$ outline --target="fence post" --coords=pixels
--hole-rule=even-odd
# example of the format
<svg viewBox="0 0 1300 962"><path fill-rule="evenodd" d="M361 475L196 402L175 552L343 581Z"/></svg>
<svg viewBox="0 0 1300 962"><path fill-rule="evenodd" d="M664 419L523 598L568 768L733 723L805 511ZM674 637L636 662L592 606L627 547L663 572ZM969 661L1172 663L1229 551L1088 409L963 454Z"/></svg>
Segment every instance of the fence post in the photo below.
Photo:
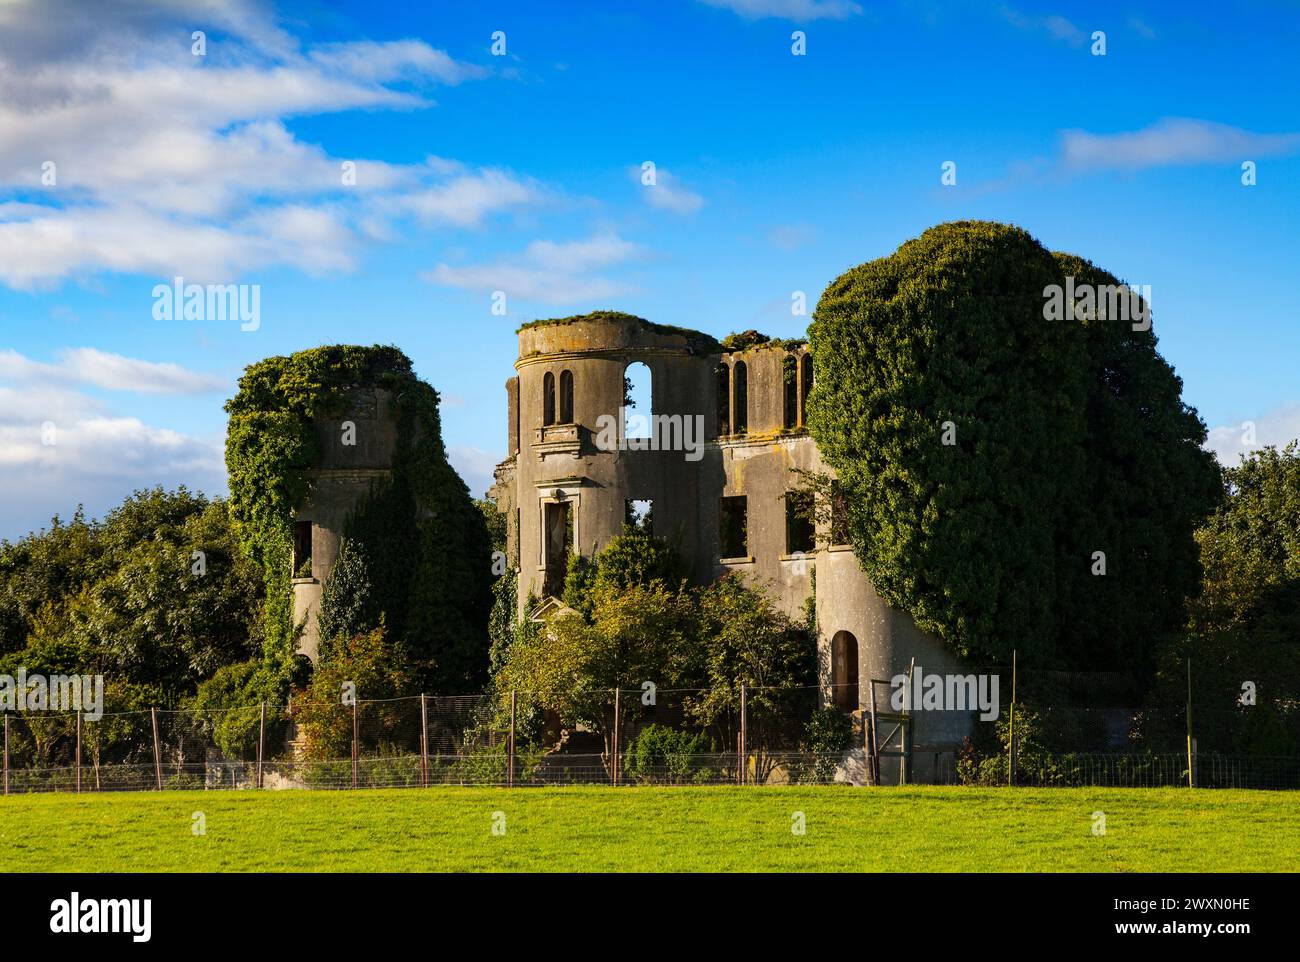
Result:
<svg viewBox="0 0 1300 962"><path fill-rule="evenodd" d="M740 724L739 780L741 785L746 784L747 776L748 743L747 732L747 684L741 683Z"/></svg>
<svg viewBox="0 0 1300 962"><path fill-rule="evenodd" d="M616 687L614 691L614 712L612 758L612 786L618 787L619 756L620 714L620 690Z"/></svg>
<svg viewBox="0 0 1300 962"><path fill-rule="evenodd" d="M507 787L514 787L516 743L517 691L512 688L510 699L510 725L508 745L508 762Z"/></svg>
<svg viewBox="0 0 1300 962"><path fill-rule="evenodd" d="M866 785L871 786L875 784L872 769L873 750L872 746L873 738L872 734L873 716L871 712L864 710L862 718L862 727L864 756L864 776Z"/></svg>
<svg viewBox="0 0 1300 962"><path fill-rule="evenodd" d="M260 706L259 737L257 754L256 788L263 788L263 768L266 704L264 700Z"/></svg>
<svg viewBox="0 0 1300 962"><path fill-rule="evenodd" d="M78 710L76 716L76 757L75 761L76 779L76 792L80 794L81 788L82 735L82 712Z"/></svg>
<svg viewBox="0 0 1300 962"><path fill-rule="evenodd" d="M1017 759L1017 746L1015 734L1015 715L1017 671L1017 653L1013 648L1012 698L1009 713L1009 786L1014 786L1015 782Z"/></svg>
<svg viewBox="0 0 1300 962"><path fill-rule="evenodd" d="M163 788L161 768L161 760L158 733L157 714L157 708L151 708L151 718L153 741L153 748L155 765L156 787L160 792Z"/></svg>
<svg viewBox="0 0 1300 962"><path fill-rule="evenodd" d="M421 757L422 787L428 787L428 744L427 721L427 696L422 693L420 697L421 713Z"/></svg>
<svg viewBox="0 0 1300 962"><path fill-rule="evenodd" d="M1188 788L1194 788L1194 772L1192 708L1191 673L1190 656L1187 660L1187 681L1186 730L1188 774Z"/></svg>
<svg viewBox="0 0 1300 962"><path fill-rule="evenodd" d="M905 719L900 734L900 785L910 784L911 776L911 742L913 686L915 682L915 658L910 658L905 692L904 707L902 713Z"/></svg>
<svg viewBox="0 0 1300 962"><path fill-rule="evenodd" d="M358 700L354 697L352 706L353 726L352 753L352 789L358 788Z"/></svg>
<svg viewBox="0 0 1300 962"><path fill-rule="evenodd" d="M3 791L4 795L9 795L9 714L5 711L4 716L3 763Z"/></svg>

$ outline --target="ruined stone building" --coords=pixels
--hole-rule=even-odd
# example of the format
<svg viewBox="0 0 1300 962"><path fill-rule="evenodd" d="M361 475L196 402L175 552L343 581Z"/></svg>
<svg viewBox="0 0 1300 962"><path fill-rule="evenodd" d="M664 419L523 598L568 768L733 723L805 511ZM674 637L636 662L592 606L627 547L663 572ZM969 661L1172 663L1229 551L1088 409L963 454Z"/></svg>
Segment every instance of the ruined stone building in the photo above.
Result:
<svg viewBox="0 0 1300 962"><path fill-rule="evenodd" d="M957 665L940 641L919 631L908 614L891 608L878 598L835 519L815 526L809 519L798 469L832 474L805 426L805 406L816 375L804 344L771 342L729 351L707 334L653 324L628 315L603 313L527 325L520 331L516 375L508 380L508 456L497 468L493 494L508 519L510 557L518 562L519 611L530 596L556 604L570 550L590 557L622 531L631 503L649 503L652 532L674 544L699 584L732 572L767 590L783 610L798 618L810 593L815 595L818 658L827 700L850 712L869 706L869 681L905 673L912 658L929 671ZM630 366L648 367L652 412L650 438L627 437L620 419ZM966 719L918 719L915 744L951 749L965 730ZM918 758L914 775L924 778L924 756Z"/></svg>
<svg viewBox="0 0 1300 962"><path fill-rule="evenodd" d="M918 630L909 614L889 607L877 596L835 518L812 524L797 469L833 475L806 429L806 402L815 380L812 359L802 342L768 342L730 351L705 333L657 325L625 314L600 313L570 319L537 322L520 329L516 375L508 380L507 458L497 466L492 494L507 519L507 554L518 570L518 610L523 614L531 595L547 606L558 605L570 551L590 558L622 531L633 503L649 509L651 532L673 544L698 584L734 572L767 591L782 610L800 620L809 595L815 599L818 659L824 702L854 713L870 707L870 681L906 673L912 658L929 673L960 665L940 641ZM320 458L310 472L311 496L294 514L294 619L305 626L299 651L316 658L316 613L349 513L375 480L391 475L396 429L390 393L380 387L358 386L348 396L345 416L355 427L354 444L341 443L337 418L315 425ZM969 730L969 717L943 713L915 719L913 778L927 780L927 748L950 753ZM624 415L629 372L643 364L650 380L650 423L649 437L634 436Z"/></svg>

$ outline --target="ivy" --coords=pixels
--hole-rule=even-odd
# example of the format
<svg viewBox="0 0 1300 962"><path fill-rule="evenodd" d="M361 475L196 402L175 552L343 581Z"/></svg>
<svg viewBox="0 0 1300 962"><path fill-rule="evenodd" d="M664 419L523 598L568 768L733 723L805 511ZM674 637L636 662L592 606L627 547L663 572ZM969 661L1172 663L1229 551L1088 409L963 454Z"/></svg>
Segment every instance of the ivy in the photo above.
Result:
<svg viewBox="0 0 1300 962"><path fill-rule="evenodd" d="M354 510L343 532L368 576L370 594L364 610L383 620L390 638L411 657L421 681L436 691L463 691L481 681L486 669L486 620L491 601L488 530L465 485L448 463L441 435L437 391L414 375L410 360L395 346L334 345L268 358L247 368L226 410L230 416L226 449L231 511L244 553L260 568L266 588L264 666L268 682L283 695L293 668L293 650L302 626L293 624L290 560L293 511L311 494L307 471L320 455L312 427L315 420L341 416L348 390L364 384L390 391L396 409L398 442L390 479L377 483ZM343 599L333 592L334 604L359 605L359 599Z"/></svg>

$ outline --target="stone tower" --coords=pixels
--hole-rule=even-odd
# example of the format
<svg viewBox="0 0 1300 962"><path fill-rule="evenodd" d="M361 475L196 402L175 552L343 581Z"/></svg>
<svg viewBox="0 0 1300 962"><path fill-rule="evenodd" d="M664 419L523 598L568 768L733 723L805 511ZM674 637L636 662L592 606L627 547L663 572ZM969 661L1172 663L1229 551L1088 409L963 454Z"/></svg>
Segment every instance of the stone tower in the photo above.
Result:
<svg viewBox="0 0 1300 962"><path fill-rule="evenodd" d="M295 625L306 620L298 651L316 662L319 645L317 618L324 583L334 565L349 513L368 492L373 481L390 478L397 441L397 427L392 394L384 388L357 384L346 391L341 415L312 422L319 452L317 464L306 472L311 486L308 496L295 512L293 534L293 613Z"/></svg>

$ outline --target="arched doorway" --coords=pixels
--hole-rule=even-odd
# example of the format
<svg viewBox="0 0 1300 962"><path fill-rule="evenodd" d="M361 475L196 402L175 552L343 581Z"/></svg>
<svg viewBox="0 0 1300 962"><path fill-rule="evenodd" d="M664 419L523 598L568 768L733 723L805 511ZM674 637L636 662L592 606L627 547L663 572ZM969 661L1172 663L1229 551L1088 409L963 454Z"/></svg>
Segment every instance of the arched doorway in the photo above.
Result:
<svg viewBox="0 0 1300 962"><path fill-rule="evenodd" d="M832 698L833 704L842 711L851 712L859 708L858 642L851 632L841 630L834 635L831 642L831 666Z"/></svg>

